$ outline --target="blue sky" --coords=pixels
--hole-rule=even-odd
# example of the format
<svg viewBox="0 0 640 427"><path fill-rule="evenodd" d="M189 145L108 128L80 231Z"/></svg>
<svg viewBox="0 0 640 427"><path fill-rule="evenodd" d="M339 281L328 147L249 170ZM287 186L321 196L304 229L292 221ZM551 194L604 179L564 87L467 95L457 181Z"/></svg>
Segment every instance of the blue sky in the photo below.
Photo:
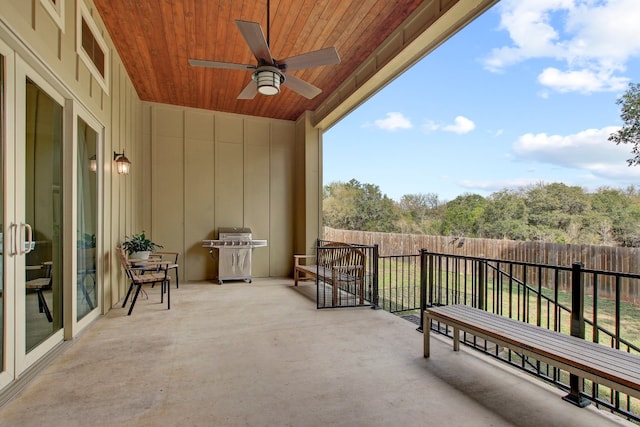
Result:
<svg viewBox="0 0 640 427"><path fill-rule="evenodd" d="M405 194L435 193L443 200L451 200L464 193L475 193L487 196L496 191L539 183L560 182L593 191L602 186L625 188L631 184L640 185L640 166L628 167L626 160L632 157L630 146L613 144L606 138L622 125L617 100L631 83L640 83L640 0L502 0L326 132L323 137L324 157L324 184L352 179L379 186L382 193L397 201Z"/></svg>

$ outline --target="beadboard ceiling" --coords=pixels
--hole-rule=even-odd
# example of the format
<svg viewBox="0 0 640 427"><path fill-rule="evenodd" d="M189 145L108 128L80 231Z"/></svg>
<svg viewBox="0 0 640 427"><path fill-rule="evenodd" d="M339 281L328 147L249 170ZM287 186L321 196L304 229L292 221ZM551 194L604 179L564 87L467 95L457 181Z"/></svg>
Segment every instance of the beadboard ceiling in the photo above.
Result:
<svg viewBox="0 0 640 427"><path fill-rule="evenodd" d="M342 63L290 72L323 90L321 94L309 100L286 87L276 96L257 95L253 100L238 100L237 96L251 79L251 71L191 67L188 62L189 58L254 65L256 61L235 24L234 19L258 22L267 36L267 0L93 0L141 99L147 101L294 121L306 110L314 111L321 104L370 57L372 53L424 3L435 3L442 10L442 3L455 4L454 0L270 0L269 47L274 58L281 59L332 46L337 49Z"/></svg>

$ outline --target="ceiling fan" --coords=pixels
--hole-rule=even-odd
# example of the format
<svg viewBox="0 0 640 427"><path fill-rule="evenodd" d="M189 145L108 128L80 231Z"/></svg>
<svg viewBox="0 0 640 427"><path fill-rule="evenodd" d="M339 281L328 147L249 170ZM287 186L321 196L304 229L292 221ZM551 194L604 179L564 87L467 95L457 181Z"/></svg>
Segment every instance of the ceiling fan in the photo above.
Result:
<svg viewBox="0 0 640 427"><path fill-rule="evenodd" d="M251 76L252 81L242 90L236 99L253 99L258 92L264 95L277 95L280 91L280 86L284 85L310 100L322 92L322 90L311 84L290 74L285 74L291 71L320 66L341 63L335 47L326 48L279 60L274 59L271 54L269 44L269 30L270 0L267 0L267 35L266 39L259 23L240 20L235 20L235 23L257 61L256 65L232 63L197 59L189 59L189 65L194 66L225 69L254 70Z"/></svg>

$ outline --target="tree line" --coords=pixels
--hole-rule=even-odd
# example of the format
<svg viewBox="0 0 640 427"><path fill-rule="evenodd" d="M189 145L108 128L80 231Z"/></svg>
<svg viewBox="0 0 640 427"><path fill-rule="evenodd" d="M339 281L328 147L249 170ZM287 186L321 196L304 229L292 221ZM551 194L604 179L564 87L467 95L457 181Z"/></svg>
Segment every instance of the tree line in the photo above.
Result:
<svg viewBox="0 0 640 427"><path fill-rule="evenodd" d="M583 188L559 183L545 183L498 191L486 197L476 194L466 193L450 201L443 201L434 193L404 195L398 203L381 193L378 185L361 183L353 179L348 182L334 182L324 187L323 216L325 225L333 228L354 230L456 236L579 244L592 244L612 246L640 246L640 190L634 186L623 189L603 187L592 193L586 192Z"/></svg>

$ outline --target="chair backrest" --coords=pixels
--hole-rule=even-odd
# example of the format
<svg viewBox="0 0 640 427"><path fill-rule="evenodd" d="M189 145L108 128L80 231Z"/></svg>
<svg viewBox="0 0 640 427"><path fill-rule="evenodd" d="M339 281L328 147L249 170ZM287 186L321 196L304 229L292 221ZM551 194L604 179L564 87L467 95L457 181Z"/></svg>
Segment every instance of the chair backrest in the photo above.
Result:
<svg viewBox="0 0 640 427"><path fill-rule="evenodd" d="M116 253L120 262L122 267L127 275L130 276L131 272L131 264L128 259L127 255L124 249L120 247L116 249Z"/></svg>
<svg viewBox="0 0 640 427"><path fill-rule="evenodd" d="M179 252L163 251L157 251L153 254L150 255L158 258L163 261L168 261L174 264L178 263Z"/></svg>
<svg viewBox="0 0 640 427"><path fill-rule="evenodd" d="M330 242L317 247L317 264L326 267L330 268L337 265L364 266L364 255L363 251L347 243L339 242ZM362 276L363 272L361 268L360 270L354 272L354 275Z"/></svg>
<svg viewBox="0 0 640 427"><path fill-rule="evenodd" d="M129 260L126 252L123 248L119 247L116 251L122 267L126 274L127 278L133 282L138 282L141 277L132 270L133 266Z"/></svg>

